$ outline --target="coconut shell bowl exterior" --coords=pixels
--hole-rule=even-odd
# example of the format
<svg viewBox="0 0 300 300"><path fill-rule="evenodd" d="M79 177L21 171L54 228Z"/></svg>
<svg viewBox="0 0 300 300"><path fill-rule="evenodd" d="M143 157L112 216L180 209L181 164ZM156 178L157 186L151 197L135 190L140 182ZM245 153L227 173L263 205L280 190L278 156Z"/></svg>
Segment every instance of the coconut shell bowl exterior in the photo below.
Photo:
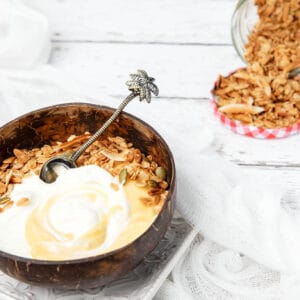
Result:
<svg viewBox="0 0 300 300"><path fill-rule="evenodd" d="M122 113L119 117L106 131L104 135L123 137L146 154L151 154L156 162L167 170L167 180L169 184L169 193L162 209L150 228L134 241L123 248L101 255L68 261L52 261L29 259L16 256L0 251L0 270L12 277L27 283L46 287L72 289L92 288L106 285L124 276L138 265L143 259L148 254L155 248L164 235L172 217L176 193L175 184L175 167L172 155L167 145L159 134L146 123L127 113ZM113 114L113 109L107 107L83 103L74 103L70 104L62 104L41 109L22 116L12 121L0 128L0 162L13 154L13 148L30 148L39 147L52 141L65 141L71 134L79 135L87 131L93 133Z"/></svg>

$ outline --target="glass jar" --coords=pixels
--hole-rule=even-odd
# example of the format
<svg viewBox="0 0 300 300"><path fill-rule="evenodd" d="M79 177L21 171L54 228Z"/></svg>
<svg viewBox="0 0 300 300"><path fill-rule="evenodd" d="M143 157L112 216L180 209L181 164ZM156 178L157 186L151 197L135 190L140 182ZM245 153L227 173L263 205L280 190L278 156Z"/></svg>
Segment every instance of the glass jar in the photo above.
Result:
<svg viewBox="0 0 300 300"><path fill-rule="evenodd" d="M239 0L234 11L231 22L231 35L233 44L237 52L241 59L245 62L244 55L245 48L244 47L248 40L248 37L254 26L258 20L257 8L253 0Z"/></svg>
<svg viewBox="0 0 300 300"><path fill-rule="evenodd" d="M244 57L245 45L248 41L248 37L255 25L259 19L257 11L257 7L254 0L239 0L235 8L231 21L231 35L233 44L236 51L242 60L247 64ZM300 68L298 66L289 72L290 77L300 76Z"/></svg>

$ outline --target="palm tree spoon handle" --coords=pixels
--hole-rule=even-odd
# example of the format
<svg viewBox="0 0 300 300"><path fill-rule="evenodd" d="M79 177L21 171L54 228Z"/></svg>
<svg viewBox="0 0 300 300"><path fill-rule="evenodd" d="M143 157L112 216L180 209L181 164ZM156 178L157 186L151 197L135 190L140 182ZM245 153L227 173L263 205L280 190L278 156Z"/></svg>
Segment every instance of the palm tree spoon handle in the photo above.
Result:
<svg viewBox="0 0 300 300"><path fill-rule="evenodd" d="M135 97L139 96L140 101L145 100L149 103L151 102L151 95L152 93L157 96L159 92L157 86L153 83L155 79L149 76L146 72L142 70L138 70L136 74L130 74L131 79L126 82L131 93L128 97L126 97L107 121L103 124L101 128L94 133L90 138L73 153L67 156L66 155L62 155L52 158L45 163L42 168L40 173L40 177L44 182L49 183L54 182L58 176L59 171L58 170L62 167L66 169L73 168L77 167L76 162L83 152L97 140L100 136L120 114L129 102L135 98Z"/></svg>
<svg viewBox="0 0 300 300"><path fill-rule="evenodd" d="M87 140L84 144L80 146L80 148L71 155L71 158L75 163L77 160L85 150L97 140L102 134L115 120L123 110L129 102L137 96L136 94L132 93L126 98L123 101L111 116L103 125L100 129L98 129L96 133Z"/></svg>

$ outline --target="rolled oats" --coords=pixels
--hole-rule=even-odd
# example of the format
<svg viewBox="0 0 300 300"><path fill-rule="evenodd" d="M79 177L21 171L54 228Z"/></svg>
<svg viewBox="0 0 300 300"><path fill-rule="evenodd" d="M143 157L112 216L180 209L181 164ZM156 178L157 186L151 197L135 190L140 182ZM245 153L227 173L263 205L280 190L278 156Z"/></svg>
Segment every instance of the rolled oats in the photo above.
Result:
<svg viewBox="0 0 300 300"><path fill-rule="evenodd" d="M120 183L126 184L127 180L133 180L138 187L146 188L149 196L145 199L139 199L147 206L156 206L161 200L165 199L167 193L168 183L155 175L155 171L158 165L150 155L146 156L138 149L133 147L132 143L127 143L125 139L118 137L112 137L100 139L93 143L77 161L78 166L94 164L103 168L114 176L119 176ZM63 154L71 153L77 149L79 145L90 137L89 132L79 136L71 135L66 142L57 142L50 145L45 145L40 148L35 148L31 150L23 149L13 149L14 156L5 159L0 167L0 213L13 205L13 201L9 197L14 185L22 182L22 179L34 173L38 175L43 164L52 157ZM29 199L23 198L17 201L16 205L23 206L29 204ZM118 185L112 182L111 188L118 191Z"/></svg>

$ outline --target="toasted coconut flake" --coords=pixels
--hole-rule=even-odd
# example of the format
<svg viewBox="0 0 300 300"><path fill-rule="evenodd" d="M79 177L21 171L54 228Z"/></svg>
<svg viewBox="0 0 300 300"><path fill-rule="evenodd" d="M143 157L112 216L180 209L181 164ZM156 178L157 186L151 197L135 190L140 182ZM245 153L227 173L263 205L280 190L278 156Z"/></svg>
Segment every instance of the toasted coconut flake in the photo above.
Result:
<svg viewBox="0 0 300 300"><path fill-rule="evenodd" d="M89 135L80 135L82 136L77 136L69 141L66 142L59 145L59 148L62 149L69 149L71 147L75 145L83 142L89 138Z"/></svg>
<svg viewBox="0 0 300 300"><path fill-rule="evenodd" d="M264 111L264 108L256 106L252 106L244 104L230 104L220 107L219 110L221 112L231 114L239 113L243 113L258 114Z"/></svg>
<svg viewBox="0 0 300 300"><path fill-rule="evenodd" d="M121 161L126 161L127 157L128 151L124 151L120 153L115 153L106 149L102 149L104 150L101 150L101 152L103 155L111 160L118 161L123 162Z"/></svg>

